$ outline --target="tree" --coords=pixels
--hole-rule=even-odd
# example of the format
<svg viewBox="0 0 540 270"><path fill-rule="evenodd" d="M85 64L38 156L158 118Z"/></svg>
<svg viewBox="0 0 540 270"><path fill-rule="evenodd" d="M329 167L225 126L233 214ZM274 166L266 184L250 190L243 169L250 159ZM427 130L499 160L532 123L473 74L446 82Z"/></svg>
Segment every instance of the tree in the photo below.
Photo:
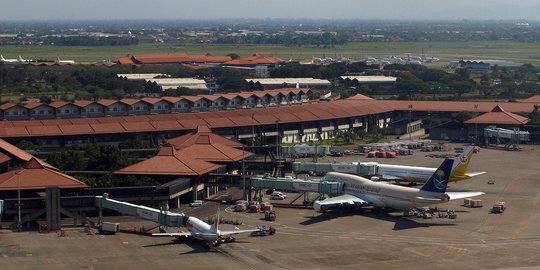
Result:
<svg viewBox="0 0 540 270"><path fill-rule="evenodd" d="M47 157L47 162L53 166L61 170L64 170L64 160L61 152L52 152L54 153L50 153Z"/></svg>
<svg viewBox="0 0 540 270"><path fill-rule="evenodd" d="M43 103L48 104L52 102L52 98L49 96L41 96L39 99L41 103Z"/></svg>
<svg viewBox="0 0 540 270"><path fill-rule="evenodd" d="M455 113L452 114L452 119L460 123L462 123L472 118L473 118L474 114L470 112L462 111L461 112Z"/></svg>
<svg viewBox="0 0 540 270"><path fill-rule="evenodd" d="M226 55L232 58L230 59L236 60L234 59L239 59L240 57L241 56L235 53L230 53Z"/></svg>
<svg viewBox="0 0 540 270"><path fill-rule="evenodd" d="M420 80L416 79L401 79L395 84L394 89L402 94L406 95L407 99L413 99L416 94L419 93L427 91L429 88L427 84Z"/></svg>
<svg viewBox="0 0 540 270"><path fill-rule="evenodd" d="M465 81L457 81L450 83L450 85L449 86L452 91L457 94L457 96L461 97L463 94L471 92L474 88L475 87L471 82Z"/></svg>
<svg viewBox="0 0 540 270"><path fill-rule="evenodd" d="M247 83L244 78L240 77L223 77L216 80L216 81L224 91L239 91L247 89Z"/></svg>
<svg viewBox="0 0 540 270"><path fill-rule="evenodd" d="M444 76L448 75L448 73L442 70L438 69L428 69L422 73L420 77L421 77L422 80L429 82L429 81L433 82L437 82L443 78Z"/></svg>
<svg viewBox="0 0 540 270"><path fill-rule="evenodd" d="M484 73L481 77L480 80L480 84L485 86L490 84L491 80L491 79L488 73Z"/></svg>
<svg viewBox="0 0 540 270"><path fill-rule="evenodd" d="M460 68L455 70L455 74L459 76L461 79L462 80L469 80L471 75L469 69L465 68Z"/></svg>

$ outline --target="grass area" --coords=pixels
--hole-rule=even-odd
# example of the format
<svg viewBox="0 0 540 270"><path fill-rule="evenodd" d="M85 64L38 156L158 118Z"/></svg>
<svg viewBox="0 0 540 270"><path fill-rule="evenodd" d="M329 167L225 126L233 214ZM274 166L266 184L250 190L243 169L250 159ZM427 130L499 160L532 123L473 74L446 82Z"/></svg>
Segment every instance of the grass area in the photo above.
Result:
<svg viewBox="0 0 540 270"><path fill-rule="evenodd" d="M496 59L509 60L518 63L527 63L540 64L540 44L529 42L499 41L469 41L465 42L353 42L333 48L327 48L312 46L259 45L213 44L178 44L174 43L154 44L144 44L129 46L97 46L93 47L83 46L0 46L0 53L6 58L15 58L20 54L26 59L54 59L57 55L64 59L72 59L78 61L99 61L107 59L114 60L127 54L146 53L158 53L183 52L191 54L201 54L210 53L216 55L224 55L230 53L236 53L242 55L249 55L254 53L271 54L282 58L299 60L316 57L340 55L360 59L367 55L378 58L385 57L391 54L403 57L407 52L419 56L423 49L426 54L440 58L441 62L433 64L440 66L451 60L468 59Z"/></svg>

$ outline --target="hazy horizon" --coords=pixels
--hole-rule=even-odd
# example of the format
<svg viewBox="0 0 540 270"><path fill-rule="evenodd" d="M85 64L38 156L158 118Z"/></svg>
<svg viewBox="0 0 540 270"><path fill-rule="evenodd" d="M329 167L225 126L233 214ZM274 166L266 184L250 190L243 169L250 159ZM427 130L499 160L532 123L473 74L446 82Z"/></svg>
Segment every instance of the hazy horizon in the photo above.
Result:
<svg viewBox="0 0 540 270"><path fill-rule="evenodd" d="M113 1L101 0L90 1L74 0L58 0L40 1L36 0L14 1L1 1L5 11L0 19L4 21L67 20L206 20L233 19L287 19L386 20L539 20L537 13L540 8L540 1L528 0L521 0L515 3L505 0L469 0L439 1L411 0L405 1L395 0L379 1L357 0L335 0L331 1L323 0L276 0L272 1L248 0L231 0L227 1L213 0L200 0L196 2L181 0L160 0L154 1L132 0L117 0Z"/></svg>

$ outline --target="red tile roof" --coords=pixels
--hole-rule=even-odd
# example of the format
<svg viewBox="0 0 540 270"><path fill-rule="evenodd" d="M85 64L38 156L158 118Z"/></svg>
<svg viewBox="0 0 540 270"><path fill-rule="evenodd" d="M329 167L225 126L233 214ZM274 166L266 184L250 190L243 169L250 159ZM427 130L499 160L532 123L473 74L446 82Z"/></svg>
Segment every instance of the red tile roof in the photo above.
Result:
<svg viewBox="0 0 540 270"><path fill-rule="evenodd" d="M130 98L124 98L119 101L119 102L129 105L130 105L130 106L142 101L146 103L148 103L140 99Z"/></svg>
<svg viewBox="0 0 540 270"><path fill-rule="evenodd" d="M4 163L12 159L8 156L0 152L0 164Z"/></svg>
<svg viewBox="0 0 540 270"><path fill-rule="evenodd" d="M170 53L166 54L145 54L129 55L122 57L117 60L118 63L126 65L141 64L152 64L175 63L221 63L226 62L231 60L232 58L228 56L213 56L209 54L203 55L188 55L184 53Z"/></svg>
<svg viewBox="0 0 540 270"><path fill-rule="evenodd" d="M367 96L361 94L357 94L353 96L348 98L348 99L355 100L372 100L374 99Z"/></svg>
<svg viewBox="0 0 540 270"><path fill-rule="evenodd" d="M32 155L7 142L1 139L0 140L0 151L5 154L13 158L19 159L19 160L28 162L29 161L33 159L34 159L43 166L52 169L57 170L55 167L41 160L36 158Z"/></svg>
<svg viewBox="0 0 540 270"><path fill-rule="evenodd" d="M461 111L478 112L488 112L498 105L502 107L506 111L515 113L519 112L528 113L532 112L534 103L513 102L496 102L452 101L418 101L396 100L372 100L372 104L387 106L393 108L394 110L409 111L436 111L457 112Z"/></svg>
<svg viewBox="0 0 540 270"><path fill-rule="evenodd" d="M253 155L251 152L244 151L231 147L216 143L213 143L208 135L204 135L199 137L196 143L190 146L184 148L178 151L178 155L183 155L200 160L208 161L213 162L237 162Z"/></svg>
<svg viewBox="0 0 540 270"><path fill-rule="evenodd" d="M522 100L519 102L532 103L540 104L540 95L536 95L534 96L533 96L524 100Z"/></svg>
<svg viewBox="0 0 540 270"><path fill-rule="evenodd" d="M52 107L57 109L72 103L61 101L54 101L49 104Z"/></svg>
<svg viewBox="0 0 540 270"><path fill-rule="evenodd" d="M155 104L163 100L166 101L168 100L161 98L144 97L144 98L140 99L143 101L149 104Z"/></svg>
<svg viewBox="0 0 540 270"><path fill-rule="evenodd" d="M32 129L32 133L27 132L30 126L44 126L48 136L54 136L73 135L73 129L65 133L66 125L89 125L93 131L85 134L109 134L133 132L126 129L121 123L148 122L154 128L150 131L187 130L194 129L200 125L228 127L259 125L270 125L280 121L289 122L294 116L302 121L315 121L338 115L345 117L354 116L359 116L376 113L392 112L394 108L379 100L338 100L328 102L287 106L215 112L189 113L159 115L106 117L54 120L3 121L11 123L10 125L0 125L0 137L16 137L41 136L37 133L41 128ZM152 125L158 121L170 122ZM171 122L174 118L178 125ZM254 122L250 119L252 115ZM172 129L175 125L178 128ZM224 119L220 123L219 119ZM291 116L284 115L289 113Z"/></svg>
<svg viewBox="0 0 540 270"><path fill-rule="evenodd" d="M20 188L22 190L45 189L46 187L53 186L61 188L86 188L87 185L72 177L64 174L56 170L44 166L42 162L35 158L31 158L22 168L14 170L8 171L0 175L0 190L16 190Z"/></svg>
<svg viewBox="0 0 540 270"><path fill-rule="evenodd" d="M0 106L0 110L6 110L13 107L18 106L20 105L10 102L6 102L8 103L5 103L1 105Z"/></svg>
<svg viewBox="0 0 540 270"><path fill-rule="evenodd" d="M175 103L183 99L182 98L182 97L166 96L164 96L160 98L174 104Z"/></svg>
<svg viewBox="0 0 540 270"><path fill-rule="evenodd" d="M43 105L46 106L50 106L50 105L39 102L30 102L28 103L23 105L25 108L30 109L34 109Z"/></svg>
<svg viewBox="0 0 540 270"><path fill-rule="evenodd" d="M504 111L498 104L492 111L466 121L463 123L470 124L488 124L509 125L522 125L527 123L530 119L516 114Z"/></svg>
<svg viewBox="0 0 540 270"><path fill-rule="evenodd" d="M114 172L116 174L128 174L151 175L162 175L185 176L200 176L216 170L223 166L200 160L198 160L188 155L179 155L173 146L163 146L157 155L153 157L135 164Z"/></svg>
<svg viewBox="0 0 540 270"><path fill-rule="evenodd" d="M167 142L175 146L180 149L196 144L200 138L204 136L211 139L213 143L217 143L223 145L231 147L241 148L244 145L238 142L218 135L212 132L208 126L204 125L199 125L195 131L189 134L170 139Z"/></svg>
<svg viewBox="0 0 540 270"><path fill-rule="evenodd" d="M270 64L274 64L286 62L285 60L276 57L270 56L264 56L257 54L252 55L254 56L246 57L242 57L238 59L236 59L223 63L223 65L234 65L232 66L241 65L251 65Z"/></svg>
<svg viewBox="0 0 540 270"><path fill-rule="evenodd" d="M73 101L73 105L77 106L82 108L94 103L95 103L94 101L86 100L79 100L74 102Z"/></svg>
<svg viewBox="0 0 540 270"><path fill-rule="evenodd" d="M104 106L109 106L115 103L119 102L119 100L107 99L102 99L95 102L97 103Z"/></svg>

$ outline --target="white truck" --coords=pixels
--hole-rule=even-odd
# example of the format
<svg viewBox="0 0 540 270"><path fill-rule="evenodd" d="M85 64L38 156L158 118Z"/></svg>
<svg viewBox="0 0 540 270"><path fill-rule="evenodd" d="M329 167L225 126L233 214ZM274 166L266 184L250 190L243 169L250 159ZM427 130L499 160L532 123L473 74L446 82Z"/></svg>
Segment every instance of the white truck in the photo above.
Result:
<svg viewBox="0 0 540 270"><path fill-rule="evenodd" d="M104 222L103 222L100 227L99 229L100 233L105 234L114 234L117 232L119 232L119 229L120 223Z"/></svg>

